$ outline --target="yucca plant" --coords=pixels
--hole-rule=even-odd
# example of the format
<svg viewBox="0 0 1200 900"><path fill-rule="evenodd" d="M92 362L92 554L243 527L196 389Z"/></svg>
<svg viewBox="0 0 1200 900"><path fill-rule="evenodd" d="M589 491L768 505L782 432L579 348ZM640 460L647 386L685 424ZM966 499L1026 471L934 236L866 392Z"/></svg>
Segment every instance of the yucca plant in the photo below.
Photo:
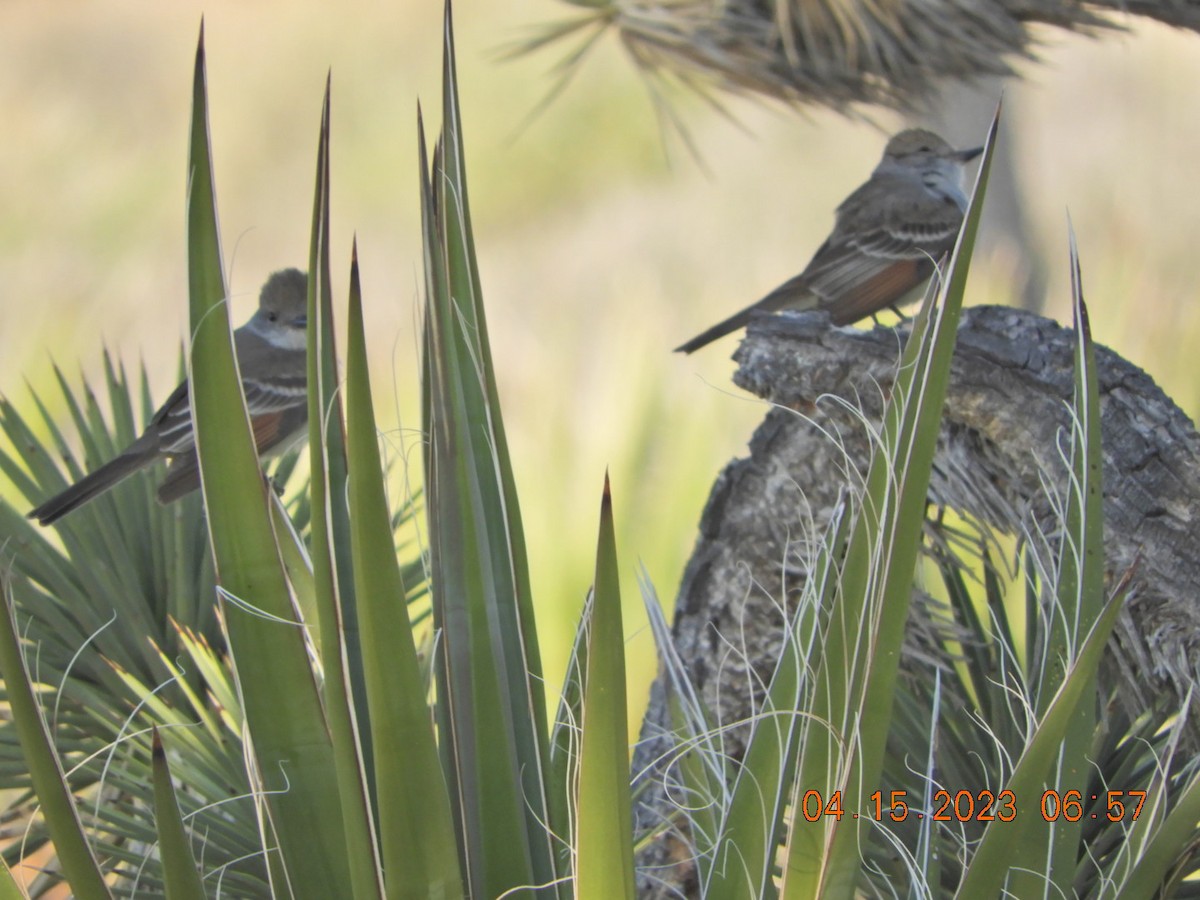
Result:
<svg viewBox="0 0 1200 900"><path fill-rule="evenodd" d="M609 897L609 883L632 887L621 624L610 501L605 489L595 587L580 645L591 649L554 737L553 760L516 499L495 391L471 233L450 21L447 9L443 130L431 160L420 150L427 282L424 402L429 553L418 571L397 563L394 516L389 514L367 374L358 260L350 264L349 352L343 390L334 360L329 243L329 90L322 113L309 267L310 486L292 513L310 528L302 535L258 472L233 364L209 143L203 35L196 59L188 197L188 255L193 338L188 357L205 501L160 511L149 506L146 483L109 495L59 529L70 550L104 577L109 566L130 578L156 571L120 555L175 518L177 543L156 549L149 562L198 569L173 582L192 612L173 625L158 595L131 598L118 614L125 642L147 659L140 667L122 666L122 648L104 637L103 594L85 583L72 595L58 584L72 569L14 509L6 508L13 572L2 662L16 723L3 736L30 764L10 771L10 784L36 793L57 856L29 893L65 878L77 896L230 893L239 896L493 896L534 883L570 895L572 878ZM30 499L61 486L64 478L9 406L3 422L22 459L3 459L10 476ZM110 375L117 428L110 435L93 400L77 419L93 464L135 435L127 390ZM75 716L68 728L38 699L37 649L58 625L61 595L98 619L58 637L50 696ZM74 701L70 652L81 647L106 702ZM99 776L66 779L61 770L80 751L94 754ZM408 604L426 583L433 617L411 615ZM134 520L127 534L103 527L109 514ZM625 863L615 874L606 853L623 845ZM11 845L10 860L24 858L32 842ZM602 793L604 816L579 813L592 806ZM627 794L610 815L614 789ZM28 815L31 794L13 808Z"/></svg>

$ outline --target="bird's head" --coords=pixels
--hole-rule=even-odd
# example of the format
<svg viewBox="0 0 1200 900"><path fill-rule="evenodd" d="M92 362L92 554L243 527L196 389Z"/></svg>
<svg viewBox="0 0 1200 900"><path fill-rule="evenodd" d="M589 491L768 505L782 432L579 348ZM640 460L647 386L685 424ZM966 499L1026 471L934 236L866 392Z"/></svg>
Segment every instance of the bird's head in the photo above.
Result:
<svg viewBox="0 0 1200 900"><path fill-rule="evenodd" d="M298 269L290 268L276 272L270 276L260 292L259 307L249 324L254 331L270 343L282 349L303 349L305 345L307 320L307 275Z"/></svg>
<svg viewBox="0 0 1200 900"><path fill-rule="evenodd" d="M961 165L978 156L982 151L982 147L973 148L966 150L955 150L950 144L937 134L926 129L915 128L903 131L892 137L886 146L884 153L884 161L916 169L931 167L944 160Z"/></svg>

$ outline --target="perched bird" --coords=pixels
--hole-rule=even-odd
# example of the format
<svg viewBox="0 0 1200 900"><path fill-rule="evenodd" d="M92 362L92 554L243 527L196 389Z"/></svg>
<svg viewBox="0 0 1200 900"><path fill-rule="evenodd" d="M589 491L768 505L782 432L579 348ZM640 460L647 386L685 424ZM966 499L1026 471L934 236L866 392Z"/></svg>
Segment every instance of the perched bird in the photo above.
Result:
<svg viewBox="0 0 1200 900"><path fill-rule="evenodd" d="M755 303L675 349L688 354L746 325L753 313L786 310L828 310L835 325L848 324L897 304L932 275L936 262L954 246L968 201L964 191L965 165L983 149L955 150L938 135L923 129L908 129L891 138L872 176L837 208L833 231L803 271Z"/></svg>
<svg viewBox="0 0 1200 900"><path fill-rule="evenodd" d="M306 376L307 275L294 268L273 273L261 290L258 311L233 334L246 403L259 456L285 451L300 434L307 421ZM165 479L158 488L158 500L165 505L198 488L200 483L187 381L176 389L151 419L142 435L115 458L26 514L46 526L162 458L171 460Z"/></svg>

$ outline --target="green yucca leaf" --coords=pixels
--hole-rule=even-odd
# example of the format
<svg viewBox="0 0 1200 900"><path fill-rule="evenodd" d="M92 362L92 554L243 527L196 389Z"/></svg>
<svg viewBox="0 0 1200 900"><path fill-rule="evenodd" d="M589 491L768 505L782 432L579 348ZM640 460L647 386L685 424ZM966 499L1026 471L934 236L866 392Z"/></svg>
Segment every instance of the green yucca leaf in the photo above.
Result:
<svg viewBox="0 0 1200 900"><path fill-rule="evenodd" d="M312 581L320 637L320 659L324 670L323 695L330 733L353 894L362 900L383 895L383 879L372 820L372 767L370 713L364 687L350 553L350 526L346 504L347 467L345 441L332 318L329 230L331 78L327 78L321 116L309 259L307 342L307 387L312 519Z"/></svg>
<svg viewBox="0 0 1200 900"><path fill-rule="evenodd" d="M1086 307L1083 300L1079 262L1073 229L1070 233L1070 261L1076 337L1074 412L1064 526L1054 604L1043 618L1043 627L1035 651L1038 712L1044 712L1054 700L1078 649L1080 638L1090 631L1103 607L1103 552L1100 416L1096 365ZM1030 856L1027 864L1014 870L1007 884L1018 894L1044 891L1049 881L1059 891L1069 891L1074 883L1083 829L1082 820L1073 822L1062 816L1053 822L1034 816L1020 835L1029 853L1044 852L1044 857ZM1046 788L1054 788L1062 795L1073 789L1086 794L1095 769L1092 745L1098 717L1094 682L1083 686L1083 701L1072 711L1053 770L1045 772L1042 790L1029 791L1027 795L1039 797Z"/></svg>
<svg viewBox="0 0 1200 900"><path fill-rule="evenodd" d="M154 728L152 742L155 813L159 848L162 855L167 900L205 900L205 892L190 848L172 783L169 767L159 731Z"/></svg>
<svg viewBox="0 0 1200 900"><path fill-rule="evenodd" d="M185 653L184 664L188 663L201 675L207 690L211 693L218 712L222 717L227 730L236 733L239 729L243 714L241 702L228 664L204 637L181 627L180 642Z"/></svg>
<svg viewBox="0 0 1200 900"><path fill-rule="evenodd" d="M629 789L629 755L622 614L610 488L606 474L602 500L595 575L590 603L585 611L588 648L582 694L575 832L575 896L580 900L633 900L634 881L631 803Z"/></svg>
<svg viewBox="0 0 1200 900"><path fill-rule="evenodd" d="M460 831L468 893L493 897L519 885L556 884L565 870L558 864L553 833L563 833L563 824L551 821L550 811L566 807L546 793L564 788L549 783L548 729L523 534L495 385L470 221L449 3L445 21L442 138L429 161L422 125L419 149L426 285L422 399L433 616L440 639L437 674L438 722L444 764Z"/></svg>
<svg viewBox="0 0 1200 900"><path fill-rule="evenodd" d="M463 893L452 814L438 753L407 607L405 586L395 554L369 380L356 248L351 268L346 370L347 444L349 459L349 503L356 599L363 628L362 650L374 745L387 751L374 755L381 853L388 897L462 897Z"/></svg>
<svg viewBox="0 0 1200 900"><path fill-rule="evenodd" d="M321 619L319 614L316 581L311 560L306 544L281 503L276 497L271 506L272 519L282 560L301 620L309 627L314 645L321 646Z"/></svg>
<svg viewBox="0 0 1200 900"><path fill-rule="evenodd" d="M279 847L268 858L276 884L289 884L295 897L325 898L338 895L351 880L330 738L301 628L297 624L268 512L266 488L261 477L234 359L223 278L209 140L202 32L196 59L189 165L188 248L192 330L191 371L192 406L210 538L223 597L226 623L261 785L263 830ZM254 606L254 613L228 601Z"/></svg>
<svg viewBox="0 0 1200 900"><path fill-rule="evenodd" d="M482 402L471 412L486 416L491 431L500 503L487 509L489 516L502 517L503 531L511 550L505 566L510 569L515 606L507 639L520 651L503 655L509 676L523 681L534 726L521 739L524 753L539 760L545 760L548 726L541 665L520 507L507 442L492 359L470 215L461 109L459 103L451 3L447 0L444 31L443 108L443 203L448 270L454 298L470 298L456 309L464 317L463 332L473 335L470 347L478 367ZM526 787L543 789L530 770ZM526 702L517 698L523 708Z"/></svg>
<svg viewBox="0 0 1200 900"><path fill-rule="evenodd" d="M8 577L0 576L0 601L5 606L0 616L0 677L3 677L9 710L18 733L24 758L63 872L75 896L81 900L108 900L111 896L100 870L99 864L87 839L74 800L66 783L61 764L41 714L31 680L22 658Z"/></svg>

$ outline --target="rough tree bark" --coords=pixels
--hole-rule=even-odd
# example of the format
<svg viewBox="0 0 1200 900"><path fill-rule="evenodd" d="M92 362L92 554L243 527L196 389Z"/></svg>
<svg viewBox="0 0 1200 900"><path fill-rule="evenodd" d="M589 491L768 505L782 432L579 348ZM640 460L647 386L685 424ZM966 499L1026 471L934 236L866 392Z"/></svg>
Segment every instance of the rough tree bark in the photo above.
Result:
<svg viewBox="0 0 1200 900"><path fill-rule="evenodd" d="M847 458L863 472L870 448L858 410L877 423L900 356L904 330L832 328L823 314L764 316L753 321L736 358L736 384L775 404L750 441L750 457L731 462L718 477L703 515L697 545L685 571L676 604L672 638L694 684L718 722L745 721L771 673L781 632L780 599L803 576L811 539L826 522L847 478ZM1166 692L1181 703L1188 686L1200 678L1200 439L1192 423L1143 372L1105 348L1098 348L1102 419L1106 567L1110 578L1121 575L1138 559L1131 593L1107 658L1105 673L1131 711ZM963 312L929 499L1006 529L1054 527L1046 479L1066 475L1061 459L1073 385L1072 332L1048 320L1017 309L984 306ZM654 684L633 769L646 786L635 815L642 827L671 818L674 809L663 788L670 727L663 678ZM642 896L695 896L686 843L670 833L640 856ZM1183 753L1200 753L1200 732L1195 709ZM725 749L740 756L745 729L727 735Z"/></svg>

